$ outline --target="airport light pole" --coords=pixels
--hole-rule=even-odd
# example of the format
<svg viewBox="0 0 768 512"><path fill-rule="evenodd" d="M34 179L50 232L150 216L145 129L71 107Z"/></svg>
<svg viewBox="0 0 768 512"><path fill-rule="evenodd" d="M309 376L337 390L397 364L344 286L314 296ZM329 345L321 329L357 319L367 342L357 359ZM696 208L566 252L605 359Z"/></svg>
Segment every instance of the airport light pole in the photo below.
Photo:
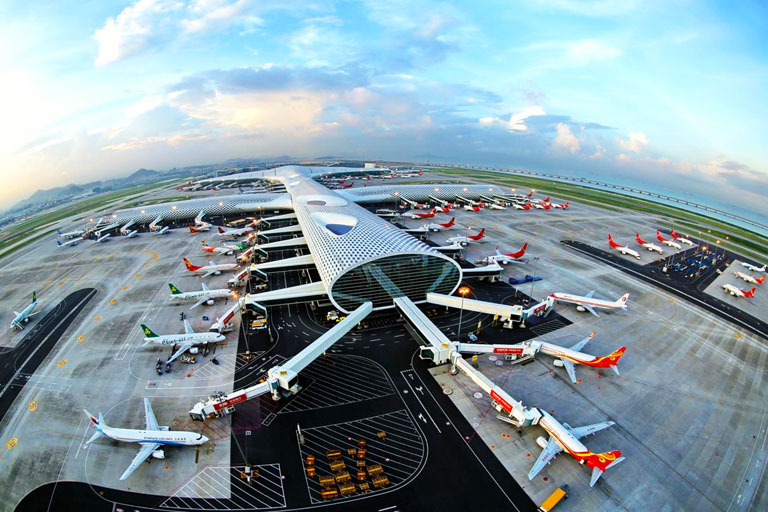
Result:
<svg viewBox="0 0 768 512"><path fill-rule="evenodd" d="M461 327L462 320L463 316L463 308L464 300L465 296L469 293L470 289L466 286L463 286L458 289L458 292L462 297L459 321L457 329L457 341L460 341Z"/></svg>

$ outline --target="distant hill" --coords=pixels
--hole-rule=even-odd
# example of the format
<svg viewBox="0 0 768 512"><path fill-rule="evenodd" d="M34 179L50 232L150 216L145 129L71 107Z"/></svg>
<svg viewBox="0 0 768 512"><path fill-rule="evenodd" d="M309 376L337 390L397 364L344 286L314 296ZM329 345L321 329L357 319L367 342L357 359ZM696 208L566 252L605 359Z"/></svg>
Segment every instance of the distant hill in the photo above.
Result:
<svg viewBox="0 0 768 512"><path fill-rule="evenodd" d="M72 197L85 193L88 189L82 187L77 185L66 185L68 186L54 188L45 190L38 190L29 197L28 198L17 203L11 208L12 210L25 208L32 205L54 201L62 200L67 198Z"/></svg>
<svg viewBox="0 0 768 512"><path fill-rule="evenodd" d="M157 171L142 168L136 171L124 179L131 181L139 180L143 180L154 179L160 177L161 173Z"/></svg>

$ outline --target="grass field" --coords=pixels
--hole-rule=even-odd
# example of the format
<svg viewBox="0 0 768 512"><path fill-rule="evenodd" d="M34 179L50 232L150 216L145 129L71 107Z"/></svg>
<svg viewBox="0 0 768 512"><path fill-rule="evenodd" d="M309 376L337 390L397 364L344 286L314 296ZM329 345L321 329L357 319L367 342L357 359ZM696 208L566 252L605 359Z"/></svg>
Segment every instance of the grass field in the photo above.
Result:
<svg viewBox="0 0 768 512"><path fill-rule="evenodd" d="M666 227L675 225L684 226L688 234L714 244L719 238L730 249L734 249L734 245L740 246L749 255L757 259L765 259L768 254L768 238L738 226L704 215L697 214L652 201L577 185L542 179L483 171L454 168L433 168L432 171L446 174L486 180L501 186L520 188L531 188L552 194L560 199L580 201L590 205L612 210L629 209L662 215L671 221ZM517 190L520 194L526 190Z"/></svg>

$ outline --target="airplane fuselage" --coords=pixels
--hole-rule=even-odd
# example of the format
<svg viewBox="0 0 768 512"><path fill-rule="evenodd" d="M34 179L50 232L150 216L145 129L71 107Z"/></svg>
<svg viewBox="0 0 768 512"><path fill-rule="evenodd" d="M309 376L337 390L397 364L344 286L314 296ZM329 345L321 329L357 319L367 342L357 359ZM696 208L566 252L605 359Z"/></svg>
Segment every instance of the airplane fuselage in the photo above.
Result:
<svg viewBox="0 0 768 512"><path fill-rule="evenodd" d="M200 333L164 335L160 335L155 337L145 337L144 340L155 344L164 345L172 345L183 344L189 342L196 344L200 344L213 343L222 341L226 338L218 333L204 332L198 332Z"/></svg>
<svg viewBox="0 0 768 512"><path fill-rule="evenodd" d="M590 297L578 296L566 293L557 292L550 295L558 301L580 305L584 305L604 309L626 309L626 304L619 305L614 302L606 300L592 298Z"/></svg>
<svg viewBox="0 0 768 512"><path fill-rule="evenodd" d="M37 305L37 301L33 301L23 310L19 314L15 316L13 320L11 321L10 328L15 329L21 331L24 327L25 320L27 320L30 313L34 310Z"/></svg>
<svg viewBox="0 0 768 512"><path fill-rule="evenodd" d="M210 299L227 297L232 294L232 291L227 289L214 289L210 290L205 290L185 292L178 294L171 294L170 296L171 300L180 300L184 301L189 300L196 300L205 297L210 297Z"/></svg>
<svg viewBox="0 0 768 512"><path fill-rule="evenodd" d="M107 437L116 441L131 443L155 443L165 445L192 446L201 445L209 440L201 434L191 432L163 430L139 430L101 426L97 428Z"/></svg>

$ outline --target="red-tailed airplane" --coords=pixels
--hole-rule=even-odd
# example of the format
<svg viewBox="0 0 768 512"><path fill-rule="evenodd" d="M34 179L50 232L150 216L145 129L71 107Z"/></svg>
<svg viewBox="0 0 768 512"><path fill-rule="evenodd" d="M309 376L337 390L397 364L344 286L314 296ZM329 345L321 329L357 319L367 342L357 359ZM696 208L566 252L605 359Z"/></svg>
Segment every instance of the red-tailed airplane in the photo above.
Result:
<svg viewBox="0 0 768 512"><path fill-rule="evenodd" d="M477 234L473 235L452 237L447 239L447 244L455 244L466 245L470 243L477 243L484 238L485 234L485 228L482 228Z"/></svg>
<svg viewBox="0 0 768 512"><path fill-rule="evenodd" d="M672 229L670 235L674 238L679 242L683 243L690 246L694 246L695 244L690 240L689 239L676 234L674 229Z"/></svg>
<svg viewBox="0 0 768 512"><path fill-rule="evenodd" d="M445 205L440 207L436 207L436 210L442 213L446 213L446 214L450 213L452 206L453 208L453 203L448 203Z"/></svg>
<svg viewBox="0 0 768 512"><path fill-rule="evenodd" d="M513 263L524 263L519 261L524 255L526 251L528 243L526 242L519 251L505 254L500 252L497 247L494 255L489 256L483 260L489 264L494 262L502 264Z"/></svg>
<svg viewBox="0 0 768 512"><path fill-rule="evenodd" d="M636 233L636 240L638 244L650 251L654 251L660 253L658 254L663 254L663 249L656 245L645 241L641 239L639 233Z"/></svg>
<svg viewBox="0 0 768 512"><path fill-rule="evenodd" d="M428 212L409 212L405 214L406 217L410 217L412 219L417 219L415 220L422 219L431 218L435 216L436 212L436 208L434 208Z"/></svg>
<svg viewBox="0 0 768 512"><path fill-rule="evenodd" d="M656 232L656 236L659 241L663 244L675 249L680 250L682 249L682 246L678 243L670 239L664 238L661 234L659 230L657 228Z"/></svg>
<svg viewBox="0 0 768 512"><path fill-rule="evenodd" d="M571 303L577 305L577 310L588 311L597 317L598 315L594 308L614 310L619 309L627 309L626 303L630 293L625 294L615 301L611 301L592 298L596 290L592 290L585 296L579 296L566 293L556 292L549 296L560 302Z"/></svg>
<svg viewBox="0 0 768 512"><path fill-rule="evenodd" d="M454 226L455 224L455 216L454 216L446 223L439 223L439 227L440 226L443 228L450 228Z"/></svg>
<svg viewBox="0 0 768 512"><path fill-rule="evenodd" d="M478 212L480 212L481 208L479 205L464 205L464 210Z"/></svg>
<svg viewBox="0 0 768 512"><path fill-rule="evenodd" d="M552 203L551 206L555 208L566 209L569 207L569 202L564 202L566 203Z"/></svg>
<svg viewBox="0 0 768 512"><path fill-rule="evenodd" d="M635 251L625 246L619 244L614 241L611 234L608 235L609 244L612 248L616 249L624 255L629 255L634 257L640 260L640 255Z"/></svg>
<svg viewBox="0 0 768 512"><path fill-rule="evenodd" d="M528 198L532 197L532 196L534 192L533 188L527 195L526 197L530 197Z"/></svg>
<svg viewBox="0 0 768 512"><path fill-rule="evenodd" d="M193 226L189 226L189 229L190 233L195 234L201 233L205 231L209 231L210 229L210 225L206 225L204 226L199 226L197 227Z"/></svg>
<svg viewBox="0 0 768 512"><path fill-rule="evenodd" d="M739 271L734 272L734 274L737 278L744 280L746 282L754 284L762 284L766 281L766 276L765 274L761 277L759 279L752 276Z"/></svg>
<svg viewBox="0 0 768 512"><path fill-rule="evenodd" d="M754 287L750 290L744 290L730 284L726 284L722 286L725 292L735 297L753 298L755 294L756 288Z"/></svg>

